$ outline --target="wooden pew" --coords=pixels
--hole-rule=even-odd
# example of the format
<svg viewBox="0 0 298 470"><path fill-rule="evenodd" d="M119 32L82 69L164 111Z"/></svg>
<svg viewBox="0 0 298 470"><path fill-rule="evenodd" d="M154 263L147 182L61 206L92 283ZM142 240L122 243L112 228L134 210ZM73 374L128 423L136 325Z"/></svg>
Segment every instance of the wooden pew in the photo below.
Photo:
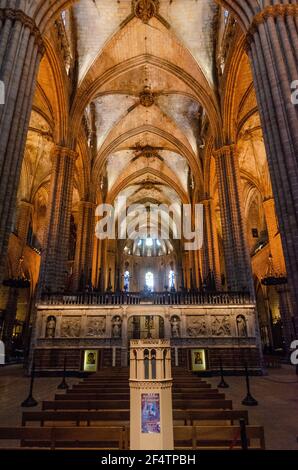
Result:
<svg viewBox="0 0 298 470"><path fill-rule="evenodd" d="M73 389L88 388L92 389L96 388L100 387L99 388L108 390L123 389L129 389L129 384L125 385L121 384L114 384L109 383L105 384L75 384L73 385Z"/></svg>
<svg viewBox="0 0 298 470"><path fill-rule="evenodd" d="M130 410L113 410L91 411L71 411L73 410L53 411L48 410L46 411L35 411L23 412L22 421L22 426L25 426L29 423L38 423L43 426L50 422L53 427L53 423L60 422L78 426L83 425L89 426L93 423L98 422L111 422L116 421L128 423L130 418ZM195 421L209 421L226 422L226 424L232 424L240 419L244 419L245 423L248 424L248 414L247 410L173 410L173 416L174 422L182 421L187 425L193 426Z"/></svg>
<svg viewBox="0 0 298 470"><path fill-rule="evenodd" d="M42 404L42 410L89 410L130 409L130 402L125 400L120 401L106 400L88 400L67 400L45 401ZM217 399L213 399L189 400L190 401L180 400L173 400L173 408L182 410L189 409L232 409L232 400Z"/></svg>
<svg viewBox="0 0 298 470"><path fill-rule="evenodd" d="M185 389L195 389L193 390L202 389L206 389L212 388L211 384L203 382L198 383L194 388L194 385L190 386L192 387L186 386L185 386L182 384L176 384L174 381L173 384L173 389L178 389L176 390Z"/></svg>
<svg viewBox="0 0 298 470"><path fill-rule="evenodd" d="M105 449L109 450L116 449L120 450L127 449L127 434L124 426L116 427L43 427L39 428L35 427L28 427L0 428L0 440L7 440L20 441L20 447L35 448L49 448L54 451L57 448L88 448Z"/></svg>
<svg viewBox="0 0 298 470"><path fill-rule="evenodd" d="M80 393L76 393L68 393L64 395L60 394L55 394L55 400L110 400L118 400L122 401L131 399L129 394L112 394L104 396L101 392L96 393L94 392L84 392ZM179 394L173 393L173 400L183 400L206 399L225 399L225 393L219 393L216 391L218 393L213 393L207 392L191 394Z"/></svg>
<svg viewBox="0 0 298 470"><path fill-rule="evenodd" d="M126 409L130 409L130 400L113 401L115 400L84 400L67 400L45 401L42 404L42 410L104 410L115 409L119 410Z"/></svg>
<svg viewBox="0 0 298 470"><path fill-rule="evenodd" d="M184 421L184 425L189 425L191 426L196 425L196 421L215 421L219 422L224 421L228 423L225 423L233 425L234 421L238 421L242 418L246 424L249 424L248 417L248 410L229 410L207 409L193 410L187 409L185 410L173 410L173 417L174 421Z"/></svg>
<svg viewBox="0 0 298 470"><path fill-rule="evenodd" d="M39 423L42 427L49 423L61 422L66 423L71 423L72 426L79 426L83 424L89 426L93 423L98 422L111 422L116 421L128 423L130 419L130 410L113 410L91 411L64 411L48 411L43 411L23 412L22 421L22 426L27 426L28 423Z"/></svg>
<svg viewBox="0 0 298 470"><path fill-rule="evenodd" d="M176 450L181 449L212 449L216 450L225 449L242 449L240 426L220 426L174 426L174 446ZM262 426L246 426L246 434L249 448L260 449L265 449L264 430Z"/></svg>
<svg viewBox="0 0 298 470"><path fill-rule="evenodd" d="M232 401L230 400L219 399L213 398L215 399L206 399L186 400L188 401L182 400L173 400L173 408L176 409L186 410L187 409L232 409Z"/></svg>
<svg viewBox="0 0 298 470"><path fill-rule="evenodd" d="M118 400L122 401L124 400L126 401L130 399L130 395L129 393L123 394L107 394L105 395L100 392L96 393L97 392L90 392L82 393L78 391L78 392L74 393L60 394L55 394L55 400L113 400L117 401Z"/></svg>

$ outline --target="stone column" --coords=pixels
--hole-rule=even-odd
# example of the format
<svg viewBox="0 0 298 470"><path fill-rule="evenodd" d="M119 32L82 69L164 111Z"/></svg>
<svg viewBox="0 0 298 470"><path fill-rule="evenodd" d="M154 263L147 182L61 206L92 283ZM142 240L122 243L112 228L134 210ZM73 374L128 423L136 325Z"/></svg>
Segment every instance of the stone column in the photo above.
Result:
<svg viewBox="0 0 298 470"><path fill-rule="evenodd" d="M75 163L77 156L76 152L67 148L57 146L54 150L52 156L52 169L49 202L47 212L47 228L44 239L42 257L40 279L40 287L41 291L49 290L52 292L63 292L66 280L66 264L68 259L71 211L73 190Z"/></svg>
<svg viewBox="0 0 298 470"><path fill-rule="evenodd" d="M18 209L17 222L16 226L17 232L18 237L24 245L27 243L28 234L30 222L33 211L33 205L30 203L25 201L21 201L19 204Z"/></svg>
<svg viewBox="0 0 298 470"><path fill-rule="evenodd" d="M263 200L263 207L265 216L271 255L272 255L273 265L275 271L280 274L285 274L285 267L282 247L279 235L278 236L279 231L277 221L274 202L273 197Z"/></svg>
<svg viewBox="0 0 298 470"><path fill-rule="evenodd" d="M298 77L298 2L285 1L278 3L270 0L262 11L258 11L247 27L248 47L248 52L253 71L254 81L259 108L273 189L288 277L289 286L291 291L295 320L298 328L298 172L298 105L293 103L291 85Z"/></svg>
<svg viewBox="0 0 298 470"><path fill-rule="evenodd" d="M18 293L18 289L14 288L9 288L9 294L8 299L6 307L3 328L3 334L2 339L5 345L6 353L7 357L11 356L13 344L12 339L13 331L15 323L17 313Z"/></svg>
<svg viewBox="0 0 298 470"><path fill-rule="evenodd" d="M254 296L254 290L251 267L251 263L247 243L245 236L245 230L242 206L242 192L239 168L238 157L234 145L228 145L223 147L215 152L216 167L218 183L221 218L223 238L223 242L228 290L238 291L247 290Z"/></svg>
<svg viewBox="0 0 298 470"><path fill-rule="evenodd" d="M76 252L75 257L73 286L75 290L79 288L80 281L82 274L86 282L89 278L90 272L92 269L92 265L93 249L95 233L95 204L91 203L92 202L81 201L79 205L79 216L77 234Z"/></svg>
<svg viewBox="0 0 298 470"><path fill-rule="evenodd" d="M210 272L213 272L215 281L216 289L219 290L221 289L221 282L220 265L219 250L217 234L216 229L215 218L215 214L213 202L214 201L210 198L201 201L204 206L204 231L203 254L203 280L207 277Z"/></svg>
<svg viewBox="0 0 298 470"><path fill-rule="evenodd" d="M286 277L285 268L283 260L283 253L279 235L278 237L278 228L275 210L275 206L273 198L268 198L263 202L263 206L265 215L271 254L274 271ZM295 338L294 321L292 310L291 311L290 291L288 285L282 285L277 288L279 296L279 301L280 311L283 327L283 333L286 350L289 351L291 341Z"/></svg>
<svg viewBox="0 0 298 470"><path fill-rule="evenodd" d="M280 313L282 321L283 331L283 337L284 339L286 352L289 353L290 349L291 342L295 339L297 339L298 332L295 326L294 319L292 312L292 307L290 297L290 291L288 285L282 285L277 287L277 289L279 296L279 301Z"/></svg>
<svg viewBox="0 0 298 470"><path fill-rule="evenodd" d="M36 78L41 58L44 52L44 47L42 39L34 20L21 11L8 8L1 8L2 1L0 7L0 81L4 83L5 94L4 98L5 104L0 106L0 134L1 138L0 157L0 280L3 275L4 263L12 222L25 144L31 111Z"/></svg>

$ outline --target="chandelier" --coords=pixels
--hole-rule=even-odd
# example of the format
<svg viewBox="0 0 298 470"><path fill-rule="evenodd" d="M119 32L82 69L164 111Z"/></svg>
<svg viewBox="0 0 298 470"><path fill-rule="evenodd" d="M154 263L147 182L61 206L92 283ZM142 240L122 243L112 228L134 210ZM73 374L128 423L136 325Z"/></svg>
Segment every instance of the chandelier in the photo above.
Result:
<svg viewBox="0 0 298 470"><path fill-rule="evenodd" d="M287 277L274 271L272 255L270 253L269 258L269 265L266 276L265 277L261 279L261 283L266 286L274 286L287 284Z"/></svg>

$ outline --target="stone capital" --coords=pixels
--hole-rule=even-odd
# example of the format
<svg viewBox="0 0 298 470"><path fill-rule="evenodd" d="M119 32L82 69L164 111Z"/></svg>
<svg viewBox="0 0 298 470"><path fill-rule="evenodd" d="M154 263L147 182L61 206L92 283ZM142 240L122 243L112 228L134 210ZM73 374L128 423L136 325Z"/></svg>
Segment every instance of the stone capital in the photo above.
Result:
<svg viewBox="0 0 298 470"><path fill-rule="evenodd" d="M18 204L18 207L26 207L30 209L33 209L33 204L25 200L20 200Z"/></svg>
<svg viewBox="0 0 298 470"><path fill-rule="evenodd" d="M246 43L245 47L247 51L250 49L250 46L254 39L254 35L258 29L259 25L263 24L270 18L284 17L289 16L293 16L293 17L298 15L298 4L283 4L279 3L281 4L269 5L261 11L255 15L247 31L246 36Z"/></svg>
<svg viewBox="0 0 298 470"><path fill-rule="evenodd" d="M200 200L200 203L204 205L205 207L209 207L212 203L213 202L213 198L209 196L205 195L207 196L205 198Z"/></svg>
<svg viewBox="0 0 298 470"><path fill-rule="evenodd" d="M75 151L69 148L61 146L56 145L53 149L52 154L52 158L58 157L62 157L72 159L75 161L77 159L78 155L79 154Z"/></svg>
<svg viewBox="0 0 298 470"><path fill-rule="evenodd" d="M9 8L0 8L0 22L3 22L8 19L12 22L21 22L25 28L29 28L30 32L35 38L35 42L37 45L40 53L44 56L45 51L45 47L43 39L38 27L37 26L34 19L25 14L22 10Z"/></svg>
<svg viewBox="0 0 298 470"><path fill-rule="evenodd" d="M79 207L85 209L94 209L96 208L96 204L93 202L81 200L79 203Z"/></svg>
<svg viewBox="0 0 298 470"><path fill-rule="evenodd" d="M219 158L233 154L236 152L236 145L234 144L227 144L223 146L214 150L213 154L215 158Z"/></svg>
<svg viewBox="0 0 298 470"><path fill-rule="evenodd" d="M264 198L263 201L263 206L274 206L275 203L274 200L273 196L269 196L271 197Z"/></svg>

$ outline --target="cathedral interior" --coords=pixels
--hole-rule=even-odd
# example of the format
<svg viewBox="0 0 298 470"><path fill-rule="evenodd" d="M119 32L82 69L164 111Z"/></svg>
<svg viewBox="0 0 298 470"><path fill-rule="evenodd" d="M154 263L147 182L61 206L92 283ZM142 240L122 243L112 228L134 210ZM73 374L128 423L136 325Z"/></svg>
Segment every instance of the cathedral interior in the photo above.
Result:
<svg viewBox="0 0 298 470"><path fill-rule="evenodd" d="M221 366L232 375L239 375L246 363L255 377L264 374L271 360L290 368L291 343L297 338L298 318L298 108L291 101L291 82L298 77L298 1L245 0L0 0L0 80L5 84L5 102L0 105L0 254L0 339L5 345L6 364L22 364L27 372L34 367L40 376L54 376L62 371L67 356L67 372L78 377L85 369L85 351L96 351L96 370L129 366L129 341L141 339L170 339L172 366L190 368L193 348L204 348L207 371L213 376ZM100 239L95 233L99 219L97 208L104 203L113 206L119 198L125 198L128 206L162 207L190 205L192 222L195 205L202 206L202 247L186 250L185 238L177 236L177 218L171 212L169 236L163 239L162 222L144 219L143 230L133 237Z"/></svg>

